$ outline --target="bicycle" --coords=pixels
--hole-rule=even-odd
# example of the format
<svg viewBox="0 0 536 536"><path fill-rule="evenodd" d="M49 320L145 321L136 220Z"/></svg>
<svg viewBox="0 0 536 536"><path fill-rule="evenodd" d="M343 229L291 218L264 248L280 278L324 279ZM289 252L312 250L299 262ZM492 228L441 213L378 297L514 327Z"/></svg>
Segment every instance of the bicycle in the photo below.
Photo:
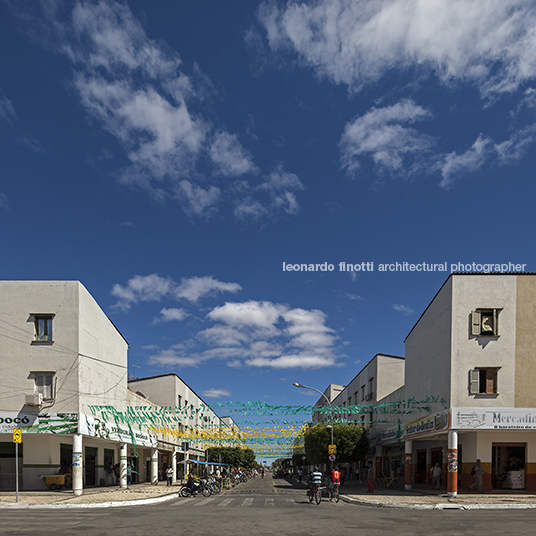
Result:
<svg viewBox="0 0 536 536"><path fill-rule="evenodd" d="M313 484L310 489L309 492L309 501L312 502L315 500L316 504L319 505L321 501L321 493L320 486L317 484Z"/></svg>
<svg viewBox="0 0 536 536"><path fill-rule="evenodd" d="M338 503L340 499L339 490L340 483L332 483L328 490L329 497L330 501L335 500L336 503Z"/></svg>
<svg viewBox="0 0 536 536"><path fill-rule="evenodd" d="M402 490L404 486L402 482L396 477L388 477L380 476L374 483L374 487L378 489L378 490L391 489L398 491Z"/></svg>

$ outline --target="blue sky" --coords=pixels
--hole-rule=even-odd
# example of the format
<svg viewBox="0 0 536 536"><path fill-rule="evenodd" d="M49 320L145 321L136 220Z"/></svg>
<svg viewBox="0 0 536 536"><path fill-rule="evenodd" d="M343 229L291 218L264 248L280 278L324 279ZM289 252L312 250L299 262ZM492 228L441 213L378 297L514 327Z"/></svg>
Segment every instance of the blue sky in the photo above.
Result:
<svg viewBox="0 0 536 536"><path fill-rule="evenodd" d="M139 377L175 371L209 402L259 400L276 404L302 404L316 400L316 394L291 387L294 381L323 389L330 383L347 383L377 352L404 355L404 339L449 272L379 272L380 263L461 263L524 263L526 271L535 271L534 212L536 141L536 5L526 0L320 0L304 3L276 1L46 2L11 0L0 4L0 218L3 279L74 279L82 282L130 343L130 372ZM286 272L284 264L334 264L334 271ZM374 271L340 272L338 263L374 262Z"/></svg>

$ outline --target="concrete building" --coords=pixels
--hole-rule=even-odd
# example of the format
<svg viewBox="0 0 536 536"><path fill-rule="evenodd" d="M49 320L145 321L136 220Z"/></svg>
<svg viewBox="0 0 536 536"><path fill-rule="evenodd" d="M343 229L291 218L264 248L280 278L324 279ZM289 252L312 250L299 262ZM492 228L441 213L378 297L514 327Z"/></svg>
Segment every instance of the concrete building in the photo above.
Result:
<svg viewBox="0 0 536 536"><path fill-rule="evenodd" d="M149 378L128 383L128 343L79 281L0 281L0 364L1 370L0 403L0 489L15 489L15 449L13 441L13 429L21 429L23 440L19 450L19 485L21 489L45 489L45 483L38 475L50 475L72 468L74 494L80 494L84 486L115 484L116 478L109 468L117 465L120 485L126 486L132 472L132 481L156 481L166 465L171 464L177 473L177 459L182 451L182 432L188 429L198 430L202 424L220 426L217 416L175 375ZM192 446L191 459L202 459L205 446L201 438ZM189 413L185 414L177 406L180 396L188 396ZM172 407L161 407L160 402Z"/></svg>
<svg viewBox="0 0 536 536"><path fill-rule="evenodd" d="M394 474L399 467L404 466L406 489L415 484L430 483L430 470L437 462L443 469L443 483L452 497L461 485L464 489L475 480L470 471L478 458L484 470L483 491L495 489L524 489L536 492L536 391L533 387L536 376L536 274L451 274L418 320L405 340L406 349L402 379L404 383L382 398L380 393L371 400L380 408L393 407L383 417L386 422L374 426L370 432L371 442L375 451L377 473ZM360 379L350 383L333 403L339 406L347 405L362 397L360 391L367 383ZM379 368L375 374L379 385L384 374ZM356 378L367 376L366 366Z"/></svg>

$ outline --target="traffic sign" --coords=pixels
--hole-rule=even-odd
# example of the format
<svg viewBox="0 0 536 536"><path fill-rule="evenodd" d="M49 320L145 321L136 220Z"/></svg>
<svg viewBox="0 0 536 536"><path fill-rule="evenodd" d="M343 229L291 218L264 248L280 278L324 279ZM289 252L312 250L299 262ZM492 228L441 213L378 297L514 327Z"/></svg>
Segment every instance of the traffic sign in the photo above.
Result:
<svg viewBox="0 0 536 536"><path fill-rule="evenodd" d="M328 453L331 454L336 454L336 446L335 444L331 444L329 445L328 446Z"/></svg>
<svg viewBox="0 0 536 536"><path fill-rule="evenodd" d="M306 456L304 456L306 455L302 456L302 460L306 461L304 460L306 460Z"/></svg>
<svg viewBox="0 0 536 536"><path fill-rule="evenodd" d="M22 443L22 430L20 429L13 429L13 442L16 443Z"/></svg>
<svg viewBox="0 0 536 536"><path fill-rule="evenodd" d="M331 454L329 455L329 459L331 462L335 461L336 457L336 455L335 454Z"/></svg>

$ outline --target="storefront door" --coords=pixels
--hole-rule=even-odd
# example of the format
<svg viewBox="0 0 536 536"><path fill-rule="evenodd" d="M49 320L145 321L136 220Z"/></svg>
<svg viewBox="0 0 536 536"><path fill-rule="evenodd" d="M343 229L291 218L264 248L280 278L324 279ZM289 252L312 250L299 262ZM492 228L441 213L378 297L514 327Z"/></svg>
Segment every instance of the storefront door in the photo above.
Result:
<svg viewBox="0 0 536 536"><path fill-rule="evenodd" d="M96 471L97 459L97 455L98 449L93 447L85 447L85 485L88 486L92 486L96 485L97 472Z"/></svg>
<svg viewBox="0 0 536 536"><path fill-rule="evenodd" d="M417 462L415 483L426 483L427 481L426 454L426 450L417 450Z"/></svg>
<svg viewBox="0 0 536 536"><path fill-rule="evenodd" d="M526 453L526 444L522 443L492 443L492 487L495 489L526 489L525 473Z"/></svg>

